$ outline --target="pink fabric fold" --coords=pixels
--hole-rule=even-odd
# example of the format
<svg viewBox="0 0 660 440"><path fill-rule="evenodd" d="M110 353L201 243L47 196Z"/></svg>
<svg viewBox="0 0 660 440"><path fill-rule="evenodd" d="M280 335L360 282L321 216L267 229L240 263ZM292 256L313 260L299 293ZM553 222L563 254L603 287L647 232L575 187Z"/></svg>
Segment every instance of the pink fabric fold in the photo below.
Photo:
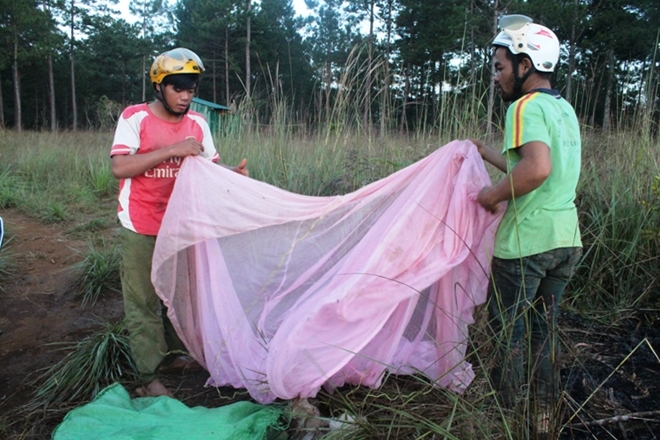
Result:
<svg viewBox="0 0 660 440"><path fill-rule="evenodd" d="M332 389L347 383L378 387L386 371L398 374L424 373L439 385L461 393L474 377L471 365L465 360L469 326L473 321L474 308L485 301L493 239L500 216L488 213L475 202L476 195L490 180L475 146L467 141L453 141L415 164L347 195L331 197L313 197L294 194L243 176L194 156L184 161L157 239L152 275L156 290L168 308L168 316L190 352L210 373L209 385L246 388L254 399L265 404L277 398L313 397L323 386Z"/></svg>

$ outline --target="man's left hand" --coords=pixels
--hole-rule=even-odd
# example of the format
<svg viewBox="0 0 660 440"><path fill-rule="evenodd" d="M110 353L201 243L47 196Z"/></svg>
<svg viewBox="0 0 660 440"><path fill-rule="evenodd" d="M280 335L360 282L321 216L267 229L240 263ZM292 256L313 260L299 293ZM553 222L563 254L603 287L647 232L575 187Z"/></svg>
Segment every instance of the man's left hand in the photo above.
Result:
<svg viewBox="0 0 660 440"><path fill-rule="evenodd" d="M492 196L492 187L488 186L482 188L478 195L476 200L480 205L493 214L497 212L499 203L494 200Z"/></svg>
<svg viewBox="0 0 660 440"><path fill-rule="evenodd" d="M249 171L247 168L247 159L245 158L241 160L241 161L233 170L238 173L244 176L249 177Z"/></svg>

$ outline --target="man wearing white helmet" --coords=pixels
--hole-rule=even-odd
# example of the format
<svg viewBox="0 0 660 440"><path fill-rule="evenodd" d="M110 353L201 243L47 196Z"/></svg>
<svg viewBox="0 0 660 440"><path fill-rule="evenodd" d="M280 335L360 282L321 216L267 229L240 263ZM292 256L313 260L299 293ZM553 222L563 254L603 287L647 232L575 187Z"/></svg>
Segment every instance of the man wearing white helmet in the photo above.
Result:
<svg viewBox="0 0 660 440"><path fill-rule="evenodd" d="M578 120L572 107L551 86L550 79L559 59L559 41L549 28L534 23L527 16L514 15L500 18L500 31L493 43L494 83L502 99L511 105L507 109L503 151L487 148L480 140L473 140L483 158L507 174L499 183L482 189L476 200L490 212L506 209L496 235L488 304L490 323L496 345L495 358L490 377L502 404L512 408L529 397L533 400L539 422L537 429L547 430L549 416L559 394L558 372L554 362L558 353L556 328L558 304L581 255L581 243L575 199L580 170L581 144ZM528 383L531 396L523 392ZM524 346L525 340L531 343L528 351ZM524 358L529 351L531 359Z"/></svg>
<svg viewBox="0 0 660 440"><path fill-rule="evenodd" d="M121 273L123 299L131 350L144 385L135 390L139 396L172 395L158 378L158 373L200 365L186 357L176 355L171 363L162 365L168 353L186 350L175 333L151 282L151 262L157 235L182 162L187 156L200 156L217 163L219 159L208 124L201 114L189 110L204 68L202 61L195 53L185 48L176 48L158 55L152 64L150 74L156 99L151 102L129 106L123 112L118 122L111 151L113 173L119 180L119 197L118 216L122 226L120 235L122 256ZM234 170L244 175L248 174L244 160Z"/></svg>

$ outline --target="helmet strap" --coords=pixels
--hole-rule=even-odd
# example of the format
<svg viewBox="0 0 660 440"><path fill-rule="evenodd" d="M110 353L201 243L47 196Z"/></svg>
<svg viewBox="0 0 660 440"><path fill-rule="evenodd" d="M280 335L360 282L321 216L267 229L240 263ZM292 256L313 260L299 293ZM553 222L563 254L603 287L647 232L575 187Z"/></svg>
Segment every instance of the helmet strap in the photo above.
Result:
<svg viewBox="0 0 660 440"><path fill-rule="evenodd" d="M162 90L162 83L158 83L155 88L155 96L163 105L166 111L173 115L178 116L182 116L186 114L190 109L190 105L182 112L178 112L173 110L167 103L164 97Z"/></svg>
<svg viewBox="0 0 660 440"><path fill-rule="evenodd" d="M522 89L524 83L536 70L533 65L530 68L521 78L518 73L519 67L519 62L518 57L514 55L512 58L513 69L514 73L514 100L516 100L523 96Z"/></svg>

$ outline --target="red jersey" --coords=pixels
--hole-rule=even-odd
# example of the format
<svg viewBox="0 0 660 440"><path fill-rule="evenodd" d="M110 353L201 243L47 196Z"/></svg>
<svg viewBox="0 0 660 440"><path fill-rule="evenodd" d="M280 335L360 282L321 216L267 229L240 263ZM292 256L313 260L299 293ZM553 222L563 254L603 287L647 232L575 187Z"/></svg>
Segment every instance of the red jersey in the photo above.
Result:
<svg viewBox="0 0 660 440"><path fill-rule="evenodd" d="M219 161L219 156L215 148L209 126L202 115L193 111L187 112L179 122L165 121L155 116L149 108L147 103L127 107L123 112L118 122L110 155L144 154L179 142L191 136L204 145L204 150L201 155L215 162ZM142 174L131 178L119 179L119 197L118 216L123 226L139 234L156 236L159 229L183 159L176 157L167 160Z"/></svg>

